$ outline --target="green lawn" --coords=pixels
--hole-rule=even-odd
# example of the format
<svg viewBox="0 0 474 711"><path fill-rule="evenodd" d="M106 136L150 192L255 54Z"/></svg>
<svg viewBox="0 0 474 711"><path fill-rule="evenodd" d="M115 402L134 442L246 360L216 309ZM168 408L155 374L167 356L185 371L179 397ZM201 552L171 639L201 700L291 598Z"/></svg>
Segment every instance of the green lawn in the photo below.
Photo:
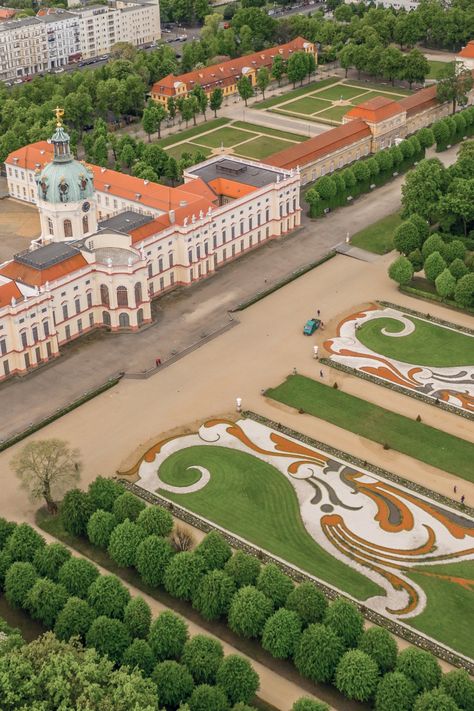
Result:
<svg viewBox="0 0 474 711"><path fill-rule="evenodd" d="M210 130L220 127L229 123L231 119L225 118L218 118L207 121L204 127L200 125L174 133L158 141L158 145L165 148L181 141L183 141L203 133L203 131Z"/></svg>
<svg viewBox="0 0 474 711"><path fill-rule="evenodd" d="M390 252L393 248L393 234L402 221L399 213L394 213L374 223L368 227L356 233L351 239L351 244L355 246L377 254L384 254Z"/></svg>
<svg viewBox="0 0 474 711"><path fill-rule="evenodd" d="M341 99L347 100L352 98L362 93L362 89L348 86L340 84L326 89L322 91L317 93L315 96L319 98L327 99L331 101L337 101Z"/></svg>
<svg viewBox="0 0 474 711"><path fill-rule="evenodd" d="M159 493L255 544L363 600L382 591L375 583L332 556L316 543L306 530L301 519L298 501L293 487L277 469L247 453L219 446L191 446L174 453L160 466L159 473L168 483L179 484L184 470L193 465L205 466L211 473L211 480L204 488L196 492L185 494L175 494L160 489Z"/></svg>
<svg viewBox="0 0 474 711"><path fill-rule="evenodd" d="M361 325L357 332L357 338L364 345L379 354L408 363L424 366L439 367L474 366L474 337L461 332L441 327L435 324L412 317L406 316L415 326L415 330L406 336L398 337L387 336L382 333L382 329L392 333L397 333L403 329L403 325L394 318L382 317L371 320Z"/></svg>
<svg viewBox="0 0 474 711"><path fill-rule="evenodd" d="M415 405L413 420L303 376L289 376L280 386L266 391L267 396L297 409L302 409L308 413L375 442L386 445L395 450L469 481L474 481L474 445L464 440L415 420L416 414ZM428 477L425 485L430 486Z"/></svg>
<svg viewBox="0 0 474 711"><path fill-rule="evenodd" d="M428 61L430 67L430 71L428 75L427 74L427 79L437 79L440 71L444 66L445 68L446 62L441 61L429 60Z"/></svg>
<svg viewBox="0 0 474 711"><path fill-rule="evenodd" d="M334 106L314 116L314 120L318 120L319 118L323 118L329 121L342 122L342 117L354 107L349 104L341 106Z"/></svg>
<svg viewBox="0 0 474 711"><path fill-rule="evenodd" d="M458 651L470 657L474 657L474 637L472 633L473 615L473 589L469 590L453 581L424 575L420 572L414 572L410 568L406 574L424 589L427 596L427 604L425 609L419 616L406 621L413 627L443 642ZM443 565L433 566L418 565L418 570L436 574L462 578L470 580L474 586L474 562L467 561ZM471 618L471 625L467 622Z"/></svg>
<svg viewBox="0 0 474 711"><path fill-rule="evenodd" d="M372 90L377 95L381 93L388 93L401 96L406 96L415 93L411 90L401 88L397 86L393 87L389 83L383 84L379 84L348 79L344 81L344 84L355 87L358 87L364 90L364 89L368 91Z"/></svg>
<svg viewBox="0 0 474 711"><path fill-rule="evenodd" d="M311 97L306 97L284 104L283 103L282 108L287 111L291 111L297 113L310 115L317 111L330 107L330 103L328 101Z"/></svg>
<svg viewBox="0 0 474 711"><path fill-rule="evenodd" d="M271 108L280 104L285 101L312 93L316 90L340 82L339 78L336 77L332 78L328 78L323 80L312 82L294 90L290 90L281 95L266 99L253 105L254 108L261 109Z"/></svg>
<svg viewBox="0 0 474 711"><path fill-rule="evenodd" d="M240 128L275 137L297 142L303 142L309 138L306 136L302 135L258 125L241 121L233 121L232 126L236 128Z"/></svg>
<svg viewBox="0 0 474 711"><path fill-rule="evenodd" d="M166 152L173 157L178 160L181 158L182 154L186 152L191 154L193 156L198 152L206 155L207 158L211 153L211 149L199 145L195 143L186 142L181 144L180 144L167 148Z"/></svg>
<svg viewBox="0 0 474 711"><path fill-rule="evenodd" d="M217 148L222 144L226 147L230 147L245 140L252 138L253 134L231 126L227 126L219 129L208 134L198 136L195 138L195 142L208 147Z"/></svg>
<svg viewBox="0 0 474 711"><path fill-rule="evenodd" d="M276 139L270 136L266 136L262 135L235 147L234 150L236 154L246 157L258 159L262 159L274 153L290 147L294 145L294 143L287 141Z"/></svg>

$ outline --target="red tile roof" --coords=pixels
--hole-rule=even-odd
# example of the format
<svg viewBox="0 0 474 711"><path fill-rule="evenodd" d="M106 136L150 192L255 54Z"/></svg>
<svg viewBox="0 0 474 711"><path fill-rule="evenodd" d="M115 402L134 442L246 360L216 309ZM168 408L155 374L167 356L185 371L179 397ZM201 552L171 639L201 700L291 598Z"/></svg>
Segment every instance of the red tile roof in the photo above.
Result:
<svg viewBox="0 0 474 711"><path fill-rule="evenodd" d="M403 110L406 110L407 117L433 107L438 104L437 95L437 88L435 84L432 85L400 100L399 103Z"/></svg>
<svg viewBox="0 0 474 711"><path fill-rule="evenodd" d="M235 199L248 195L256 190L255 186L249 185L225 178L217 178L210 181L209 186L214 190L217 195L221 196L221 195Z"/></svg>
<svg viewBox="0 0 474 711"><path fill-rule="evenodd" d="M18 10L6 8L0 8L0 21L6 20L10 19L16 15L17 11Z"/></svg>
<svg viewBox="0 0 474 711"><path fill-rule="evenodd" d="M1 275L31 286L39 286L43 285L48 281L50 282L60 278L80 269L88 264L82 254L78 254L50 267L40 270L14 260L5 264L0 270Z"/></svg>
<svg viewBox="0 0 474 711"><path fill-rule="evenodd" d="M465 58L474 59L474 40L471 40L458 54L457 56L461 58Z"/></svg>
<svg viewBox="0 0 474 711"><path fill-rule="evenodd" d="M391 99L382 96L378 96L356 106L346 113L344 117L353 118L360 118L372 123L378 123L403 112L403 110L399 103Z"/></svg>
<svg viewBox="0 0 474 711"><path fill-rule="evenodd" d="M364 138L371 136L371 131L365 122L360 119L355 119L343 125L325 132L313 138L276 153L265 159L265 163L286 169L311 163L317 159L329 154L340 148L353 144Z"/></svg>
<svg viewBox="0 0 474 711"><path fill-rule="evenodd" d="M294 52L303 50L305 46L311 43L300 36L288 43L230 60L177 76L170 74L156 82L153 86L151 92L152 96L156 95L175 96L177 83L184 83L188 91L199 83L204 89L216 86L224 86L235 83L236 79L240 78L243 68L257 69L263 66L272 66L274 56L280 55L284 58L288 58Z"/></svg>
<svg viewBox="0 0 474 711"><path fill-rule="evenodd" d="M23 297L22 293L14 281L9 281L5 283L0 283L0 307L2 307L10 305L12 298L16 299L18 301L24 298Z"/></svg>

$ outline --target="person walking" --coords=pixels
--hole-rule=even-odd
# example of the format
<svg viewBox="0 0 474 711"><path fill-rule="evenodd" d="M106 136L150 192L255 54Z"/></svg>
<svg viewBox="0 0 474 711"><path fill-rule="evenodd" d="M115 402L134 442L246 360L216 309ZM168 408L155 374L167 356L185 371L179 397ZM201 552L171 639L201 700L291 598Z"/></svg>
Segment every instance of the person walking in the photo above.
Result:
<svg viewBox="0 0 474 711"><path fill-rule="evenodd" d="M461 504L464 504L465 500L465 496L463 494L461 497Z"/></svg>
<svg viewBox="0 0 474 711"><path fill-rule="evenodd" d="M454 485L454 492L456 495L457 491L457 487L458 486Z"/></svg>
<svg viewBox="0 0 474 711"><path fill-rule="evenodd" d="M322 370L320 370L320 376L322 380L324 378L324 374Z"/></svg>

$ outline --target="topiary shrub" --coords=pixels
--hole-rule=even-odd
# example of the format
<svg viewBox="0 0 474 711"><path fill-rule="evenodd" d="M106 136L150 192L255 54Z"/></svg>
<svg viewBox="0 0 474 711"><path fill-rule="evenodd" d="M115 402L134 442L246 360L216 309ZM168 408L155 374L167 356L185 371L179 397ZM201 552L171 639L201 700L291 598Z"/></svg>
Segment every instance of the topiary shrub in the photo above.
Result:
<svg viewBox="0 0 474 711"><path fill-rule="evenodd" d="M170 561L166 569L164 577L164 585L167 592L177 598L185 600L191 600L195 594L204 573L204 569L202 559L194 553L188 552L182 552L176 554Z"/></svg>
<svg viewBox="0 0 474 711"><path fill-rule="evenodd" d="M184 665L179 664L175 661L168 660L157 664L152 674L152 678L157 687L157 693L160 703L168 707L175 708L181 703L187 700L193 691L194 683L191 675Z"/></svg>
<svg viewBox="0 0 474 711"><path fill-rule="evenodd" d="M311 624L303 632L294 659L296 667L300 673L315 682L328 682L332 680L337 666L345 648L340 638L331 628L321 624Z"/></svg>
<svg viewBox="0 0 474 711"><path fill-rule="evenodd" d="M24 605L34 619L38 619L46 628L52 628L60 612L68 600L68 592L63 586L45 578L41 578L36 581L26 597Z"/></svg>
<svg viewBox="0 0 474 711"><path fill-rule="evenodd" d="M433 655L426 651L411 647L403 650L399 655L396 666L396 670L401 672L414 683L417 692L427 691L432 689L438 685L441 679L441 669L439 663Z"/></svg>
<svg viewBox="0 0 474 711"><path fill-rule="evenodd" d="M188 638L188 631L186 623L182 618L170 611L165 611L156 618L151 625L148 637L148 641L156 659L160 660L171 659L180 659L186 642Z"/></svg>
<svg viewBox="0 0 474 711"><path fill-rule="evenodd" d="M292 658L300 641L302 625L302 621L296 612L284 608L280 608L270 617L266 621L263 631L262 640L262 646L267 651L275 658L281 659Z"/></svg>
<svg viewBox="0 0 474 711"><path fill-rule="evenodd" d="M218 670L216 679L217 683L224 691L231 704L241 702L248 703L255 695L259 688L259 677L248 661L239 655L232 654L225 657Z"/></svg>
<svg viewBox="0 0 474 711"><path fill-rule="evenodd" d="M246 638L259 637L262 633L266 621L273 612L273 605L271 600L262 592L256 588L251 586L245 586L236 592L232 600L229 611L228 619L229 627L237 634Z"/></svg>
<svg viewBox="0 0 474 711"><path fill-rule="evenodd" d="M335 684L338 690L348 698L360 701L367 701L374 695L379 679L379 670L375 661L368 655L360 650L353 649L345 653L340 660L336 670L335 680Z"/></svg>
<svg viewBox="0 0 474 711"><path fill-rule="evenodd" d="M130 492L126 491L116 498L113 504L113 513L118 521L119 522L123 522L127 518L131 521L136 521L139 515L145 508L145 503L140 499Z"/></svg>
<svg viewBox="0 0 474 711"><path fill-rule="evenodd" d="M138 668L142 670L146 676L151 675L156 663L153 653L149 644L143 639L136 638L132 642L123 654L122 661L123 665L127 666L131 669Z"/></svg>
<svg viewBox="0 0 474 711"><path fill-rule="evenodd" d="M55 635L61 640L67 641L72 637L78 637L84 642L87 632L95 617L93 610L85 600L73 596L68 598L64 606L58 614L54 628Z"/></svg>
<svg viewBox="0 0 474 711"><path fill-rule="evenodd" d="M119 484L111 479L99 476L89 485L88 490L89 498L93 505L94 509L98 509L109 512L112 511L115 500L124 493L123 487Z"/></svg>
<svg viewBox="0 0 474 711"><path fill-rule="evenodd" d="M37 549L33 560L33 564L40 575L48 578L54 581L58 581L58 574L60 569L65 562L70 559L71 553L62 543L52 543Z"/></svg>
<svg viewBox="0 0 474 711"><path fill-rule="evenodd" d="M170 512L160 506L148 506L141 511L137 519L137 523L143 530L147 536L155 535L153 536L165 537L169 536L173 528L173 518Z"/></svg>
<svg viewBox="0 0 474 711"><path fill-rule="evenodd" d="M394 711L395 708L398 711L412 711L414 701L416 697L416 688L413 682L401 672L392 672L384 675L381 679L377 689L375 701L375 707L376 711Z"/></svg>
<svg viewBox="0 0 474 711"><path fill-rule="evenodd" d="M124 624L120 620L111 618L101 615L93 621L86 635L87 646L94 647L99 654L106 655L114 662L121 663L125 652L131 643L130 636Z"/></svg>
<svg viewBox="0 0 474 711"><path fill-rule="evenodd" d="M272 601L275 608L283 606L286 602L288 596L294 588L293 581L279 569L277 565L270 563L262 567L257 580L256 587L268 597Z"/></svg>
<svg viewBox="0 0 474 711"><path fill-rule="evenodd" d="M202 684L194 689L189 700L189 705L190 711L228 711L229 707L228 701L225 693L219 686L211 686L207 684Z"/></svg>
<svg viewBox="0 0 474 711"><path fill-rule="evenodd" d="M108 552L113 561L120 567L130 567L135 565L138 548L139 545L146 536L145 531L135 523L126 518L122 523L118 524L111 533L108 548Z"/></svg>
<svg viewBox="0 0 474 711"><path fill-rule="evenodd" d="M96 578L89 588L87 599L89 603L97 615L106 616L119 619L123 619L125 608L130 600L130 594L128 590L116 576L112 575L103 575Z"/></svg>
<svg viewBox="0 0 474 711"><path fill-rule="evenodd" d="M286 600L286 607L290 610L297 612L303 623L305 625L322 621L326 612L328 605L327 599L323 593L315 585L310 582L304 582L294 588Z"/></svg>
<svg viewBox="0 0 474 711"><path fill-rule="evenodd" d="M5 575L5 581L4 586L5 592L5 596L9 604L14 607L24 607L28 594L33 587L38 577L37 573L32 563L19 561L12 563Z"/></svg>
<svg viewBox="0 0 474 711"><path fill-rule="evenodd" d="M193 606L206 620L216 620L228 614L231 602L236 590L235 581L222 570L212 570L202 578L193 598Z"/></svg>
<svg viewBox="0 0 474 711"><path fill-rule="evenodd" d="M9 554L13 561L33 562L37 551L45 546L45 539L27 524L23 523L16 526L8 537L4 547L4 551Z"/></svg>
<svg viewBox="0 0 474 711"><path fill-rule="evenodd" d="M70 595L76 596L82 598L86 598L90 587L99 575L99 570L92 562L83 558L72 557L65 562L59 571L58 576L58 581L66 588Z"/></svg>
<svg viewBox="0 0 474 711"><path fill-rule="evenodd" d="M109 544L111 534L118 524L116 517L111 512L99 509L94 512L90 518L87 525L87 535L89 540L92 544L102 548L107 548Z"/></svg>
<svg viewBox="0 0 474 711"><path fill-rule="evenodd" d="M377 664L381 673L384 674L394 669L396 663L398 650L397 644L392 634L384 628L375 626L364 630L359 642L359 649L372 657Z"/></svg>
<svg viewBox="0 0 474 711"><path fill-rule="evenodd" d="M131 637L146 638L149 634L152 615L150 607L146 601L141 596L136 596L131 599L125 607L124 616L124 623Z"/></svg>
<svg viewBox="0 0 474 711"><path fill-rule="evenodd" d="M237 587L241 587L255 584L260 571L261 566L258 560L254 557L241 551L237 551L227 562L224 569L227 574L234 579Z"/></svg>
<svg viewBox="0 0 474 711"><path fill-rule="evenodd" d="M362 615L354 604L342 598L339 598L331 603L328 608L323 623L333 629L335 633L339 636L346 648L357 646L361 638L364 626L364 620Z"/></svg>
<svg viewBox="0 0 474 711"><path fill-rule="evenodd" d="M217 672L222 662L224 657L222 644L216 639L202 635L196 635L185 643L181 659L181 661L187 668L191 674L196 684L215 684Z"/></svg>
<svg viewBox="0 0 474 711"><path fill-rule="evenodd" d="M88 522L94 511L94 506L88 494L78 489L72 489L66 493L60 507L60 514L62 523L65 530L73 536L79 536L86 535Z"/></svg>
<svg viewBox="0 0 474 711"><path fill-rule="evenodd" d="M212 531L208 533L195 550L195 554L202 559L204 568L208 571L216 569L222 569L230 558L232 554L232 550L230 546L220 533L216 531Z"/></svg>
<svg viewBox="0 0 474 711"><path fill-rule="evenodd" d="M139 545L137 549L135 566L143 581L147 584L153 587L157 587L163 584L166 570L171 560L175 553L169 541L157 536L148 536Z"/></svg>

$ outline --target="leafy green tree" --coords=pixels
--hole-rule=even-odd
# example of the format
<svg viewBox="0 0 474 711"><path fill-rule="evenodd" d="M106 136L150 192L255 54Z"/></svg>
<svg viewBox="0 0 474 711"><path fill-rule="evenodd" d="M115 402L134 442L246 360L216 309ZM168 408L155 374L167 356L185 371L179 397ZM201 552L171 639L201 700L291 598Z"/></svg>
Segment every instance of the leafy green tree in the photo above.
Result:
<svg viewBox="0 0 474 711"><path fill-rule="evenodd" d="M407 255L411 252L421 247L421 241L417 227L409 220L402 223L395 231L393 240L395 248L402 254Z"/></svg>
<svg viewBox="0 0 474 711"><path fill-rule="evenodd" d="M91 584L99 577L99 570L92 562L83 558L75 557L70 557L63 565L59 571L58 576L58 581L63 585L70 595L76 596L82 598L87 598Z"/></svg>
<svg viewBox="0 0 474 711"><path fill-rule="evenodd" d="M120 567L130 567L135 565L138 546L143 541L146 536L145 531L137 524L127 519L115 527L111 534L108 548L108 552L113 561Z"/></svg>
<svg viewBox="0 0 474 711"><path fill-rule="evenodd" d="M324 176L315 182L315 188L323 200L331 200L336 196L337 192L337 188L335 183L331 176ZM346 179L345 170L343 177L347 186L349 187ZM355 176L352 170L352 174L354 178L354 185L356 182Z"/></svg>
<svg viewBox="0 0 474 711"><path fill-rule="evenodd" d="M157 117L154 104L144 109L142 117L142 125L143 129L148 135L148 140L150 143L152 134L158 131L158 124Z"/></svg>
<svg viewBox="0 0 474 711"><path fill-rule="evenodd" d="M412 711L415 698L417 694L415 684L406 675L400 672L396 671L384 675L381 679L377 689L375 701L375 707L376 711L392 711L396 708L399 711Z"/></svg>
<svg viewBox="0 0 474 711"><path fill-rule="evenodd" d="M357 182L362 183L366 183L370 178L370 170L367 164L367 161L359 160L355 164L352 170L356 178Z"/></svg>
<svg viewBox="0 0 474 711"><path fill-rule="evenodd" d="M449 269L446 268L436 277L435 282L436 292L444 299L452 297L454 293L456 285L456 280Z"/></svg>
<svg viewBox="0 0 474 711"><path fill-rule="evenodd" d="M2 550L0 553L0 591L3 591L5 587L5 577L8 570L11 566L13 562L12 558L11 558L10 554Z"/></svg>
<svg viewBox="0 0 474 711"><path fill-rule="evenodd" d="M131 167L137 156L136 155L135 148L130 144L125 144L122 149L119 155L119 159L122 164L129 168Z"/></svg>
<svg viewBox="0 0 474 711"><path fill-rule="evenodd" d="M287 62L287 71L288 79L293 83L293 87L299 81L302 86L303 81L307 74L308 63L307 54L303 51L297 51L290 55Z"/></svg>
<svg viewBox="0 0 474 711"><path fill-rule="evenodd" d="M442 676L440 687L447 695L451 697L460 708L469 711L474 711L474 682L465 669L457 669L447 673Z"/></svg>
<svg viewBox="0 0 474 711"><path fill-rule="evenodd" d="M305 195L305 199L308 203L310 208L309 211L309 218L315 218L323 214L324 207L324 203L320 195L314 187L308 190Z"/></svg>
<svg viewBox="0 0 474 711"><path fill-rule="evenodd" d="M163 584L166 570L175 553L169 541L157 536L148 536L139 544L136 555L136 561L135 566L142 579L146 584L157 587Z"/></svg>
<svg viewBox="0 0 474 711"><path fill-rule="evenodd" d="M32 563L28 562L14 562L9 568L6 573L4 586L6 601L13 607L24 607L29 592L33 587L38 577L37 573Z"/></svg>
<svg viewBox="0 0 474 711"><path fill-rule="evenodd" d="M0 549L3 549L8 539L16 528L17 524L13 522L8 521L2 517L0 517Z"/></svg>
<svg viewBox="0 0 474 711"><path fill-rule="evenodd" d="M265 624L262 637L262 646L267 651L275 658L281 659L292 658L298 645L301 635L302 622L297 613L284 608L280 608L272 616L268 618Z"/></svg>
<svg viewBox="0 0 474 711"><path fill-rule="evenodd" d="M91 482L88 488L89 497L95 509L100 509L108 512L112 511L114 502L124 491L122 486L111 479L99 476L95 480ZM129 146L131 144L124 144Z"/></svg>
<svg viewBox="0 0 474 711"><path fill-rule="evenodd" d="M265 92L268 87L270 83L270 74L267 68L263 66L258 70L257 74L256 83L258 87L262 93L263 99L265 99Z"/></svg>
<svg viewBox="0 0 474 711"><path fill-rule="evenodd" d="M398 657L396 669L406 675L415 685L417 692L427 691L432 689L438 685L441 679L441 669L437 660L432 654L424 650L418 649L413 647L409 647L401 651Z"/></svg>
<svg viewBox="0 0 474 711"><path fill-rule="evenodd" d="M195 593L203 576L204 570L203 563L200 557L195 553L186 551L175 554L167 566L164 578L164 585L167 592L175 597L185 600L192 600Z"/></svg>
<svg viewBox="0 0 474 711"><path fill-rule="evenodd" d="M143 639L135 638L127 648L123 654L122 661L123 665L127 666L131 669L137 668L143 671L146 676L150 676L155 666L155 660L150 645Z"/></svg>
<svg viewBox="0 0 474 711"><path fill-rule="evenodd" d="M313 584L309 582L303 582L292 590L286 600L286 607L290 610L297 612L304 625L319 622L323 619L328 605L327 599L323 593Z"/></svg>
<svg viewBox="0 0 474 711"><path fill-rule="evenodd" d="M229 626L233 631L241 636L249 638L260 636L266 621L273 611L273 605L271 600L262 592L256 588L251 586L245 586L237 591L232 600L229 612L228 619Z"/></svg>
<svg viewBox="0 0 474 711"><path fill-rule="evenodd" d="M227 562L224 569L227 574L234 579L237 587L241 587L255 584L257 580L261 567L258 559L242 551L237 551Z"/></svg>
<svg viewBox="0 0 474 711"><path fill-rule="evenodd" d="M392 169L393 165L393 161L392 156L389 151L381 151L375 155L374 158L377 162L382 173L384 172L386 173Z"/></svg>
<svg viewBox="0 0 474 711"><path fill-rule="evenodd" d="M68 592L63 586L45 578L39 578L34 584L27 596L24 605L28 610L33 619L38 619L46 628L52 628L58 615L64 606L68 598Z"/></svg>
<svg viewBox="0 0 474 711"><path fill-rule="evenodd" d="M21 486L28 491L30 498L34 501L45 500L49 514L57 514L57 506L56 499L61 497L66 490L78 481L80 473L81 465L78 450L69 448L67 443L58 439L30 441L12 458L10 465L21 482Z"/></svg>
<svg viewBox="0 0 474 711"><path fill-rule="evenodd" d="M93 505L87 493L77 489L72 489L66 493L63 499L60 510L62 523L65 530L73 536L81 536L86 534L88 521L93 512Z"/></svg>
<svg viewBox="0 0 474 711"><path fill-rule="evenodd" d="M203 115L203 116L206 121L206 110L208 106L209 101L206 93L202 87L198 83L193 87L192 92L193 96L196 98L198 109Z"/></svg>
<svg viewBox="0 0 474 711"><path fill-rule="evenodd" d="M434 233L427 238L422 247L422 254L425 261L432 253L437 252L443 254L446 246L444 241L440 235L436 233Z"/></svg>
<svg viewBox="0 0 474 711"><path fill-rule="evenodd" d="M145 638L149 635L151 620L151 609L144 599L139 596L136 596L130 600L125 608L124 617L124 623L131 637Z"/></svg>
<svg viewBox="0 0 474 711"><path fill-rule="evenodd" d="M218 670L216 680L218 686L222 687L230 702L233 704L240 702L248 703L254 696L259 688L259 677L247 659L235 654L232 654L225 657Z"/></svg>
<svg viewBox="0 0 474 711"><path fill-rule="evenodd" d="M271 563L262 567L258 577L256 587L262 592L271 600L276 608L283 606L286 602L288 596L294 588L292 580L286 575L274 564Z"/></svg>
<svg viewBox="0 0 474 711"><path fill-rule="evenodd" d="M464 307L474 306L474 273L469 273L460 278L457 283L454 295L454 298L457 304Z"/></svg>
<svg viewBox="0 0 474 711"><path fill-rule="evenodd" d="M111 534L118 524L119 523L112 512L98 509L91 516L87 524L87 537L92 544L102 548L107 548L109 544Z"/></svg>
<svg viewBox="0 0 474 711"><path fill-rule="evenodd" d="M131 521L136 521L140 513L146 506L143 501L130 492L126 491L118 497L115 500L113 504L113 512L118 522L123 522L127 518Z"/></svg>
<svg viewBox="0 0 474 711"><path fill-rule="evenodd" d="M143 529L147 536L155 535L154 536L166 537L170 535L173 527L173 518L170 512L160 506L148 506L140 512L136 523Z"/></svg>
<svg viewBox="0 0 474 711"><path fill-rule="evenodd" d="M417 137L421 144L422 148L427 148L431 147L434 143L435 139L431 128L422 128L416 133Z"/></svg>
<svg viewBox="0 0 474 711"><path fill-rule="evenodd" d="M445 63L439 72L437 86L437 97L440 103L452 102L452 113L456 113L456 108L458 104L465 105L468 100L468 95L473 86L473 78L471 72L461 63L455 61Z"/></svg>
<svg viewBox="0 0 474 711"><path fill-rule="evenodd" d="M423 259L422 254L420 249L416 249L408 254L408 258L412 265L414 272L418 272L422 270L423 266Z"/></svg>
<svg viewBox="0 0 474 711"><path fill-rule="evenodd" d="M94 164L105 167L108 165L108 145L106 137L102 136L98 136L94 141L92 149L92 153L91 158L94 162Z"/></svg>
<svg viewBox="0 0 474 711"><path fill-rule="evenodd" d="M111 618L101 615L93 621L86 635L87 646L92 647L100 654L106 655L112 660L121 664L125 651L129 646L131 642L130 636L124 624L120 620Z"/></svg>
<svg viewBox="0 0 474 711"><path fill-rule="evenodd" d="M392 634L383 627L374 626L364 630L359 642L359 649L369 655L377 664L382 675L394 669L396 662L398 650L397 644Z"/></svg>
<svg viewBox="0 0 474 711"><path fill-rule="evenodd" d="M240 96L244 101L246 107L247 105L248 99L254 95L254 92L251 80L248 76L244 75L237 81L237 86L238 92Z"/></svg>
<svg viewBox="0 0 474 711"><path fill-rule="evenodd" d="M228 613L231 602L236 590L236 586L234 580L222 570L212 570L203 577L193 598L193 607L198 610L203 617L208 620L216 620L224 616Z"/></svg>
<svg viewBox="0 0 474 711"><path fill-rule="evenodd" d="M400 256L390 265L388 271L389 277L400 285L404 285L409 283L413 277L414 270L410 260L403 256Z"/></svg>
<svg viewBox="0 0 474 711"><path fill-rule="evenodd" d="M185 643L181 659L181 661L189 670L196 684L215 684L217 672L223 660L223 648L221 643L216 639L202 635L196 635Z"/></svg>
<svg viewBox="0 0 474 711"><path fill-rule="evenodd" d="M152 679L156 683L158 696L161 703L168 707L174 708L189 698L193 690L194 683L191 675L185 666L176 662L177 661L167 660L157 664L152 674Z"/></svg>
<svg viewBox="0 0 474 711"><path fill-rule="evenodd" d="M152 649L155 658L159 660L174 659L180 659L186 642L188 638L188 631L186 623L182 618L170 611L164 611L152 623L148 637L148 641Z"/></svg>
<svg viewBox="0 0 474 711"><path fill-rule="evenodd" d="M85 600L73 596L68 598L64 606L57 616L54 628L54 632L58 639L66 641L75 636L79 637L84 640L87 632L95 616L90 606Z"/></svg>
<svg viewBox="0 0 474 711"><path fill-rule="evenodd" d="M116 576L112 575L103 575L97 577L89 588L87 600L97 615L106 616L121 619L123 618L125 608L130 599L130 594L128 590Z"/></svg>
<svg viewBox="0 0 474 711"><path fill-rule="evenodd" d="M190 711L208 711L211 709L214 711L228 711L229 707L227 698L223 690L217 686L211 686L207 684L202 684L194 689L189 700L189 705Z"/></svg>
<svg viewBox="0 0 474 711"><path fill-rule="evenodd" d="M426 241L430 234L429 226L427 221L420 216L415 213L410 216L408 221L417 229L419 240L421 244L420 247Z"/></svg>
<svg viewBox="0 0 474 711"><path fill-rule="evenodd" d="M307 697L302 697L295 702L292 707L292 711L329 711L329 707L326 703L315 700Z"/></svg>
<svg viewBox="0 0 474 711"><path fill-rule="evenodd" d="M17 525L9 537L4 548L5 552L10 555L12 561L22 561L29 562L33 561L38 550L45 546L45 541L43 537L35 531L32 527L25 523Z"/></svg>
<svg viewBox="0 0 474 711"><path fill-rule="evenodd" d="M456 259L464 261L466 254L466 246L460 239L455 239L445 245L442 255L449 265Z"/></svg>
<svg viewBox="0 0 474 711"><path fill-rule="evenodd" d="M167 162L165 170L165 176L173 187L182 177L180 172L178 163L174 157L170 156ZM201 162L200 160L195 162Z"/></svg>
<svg viewBox="0 0 474 711"><path fill-rule="evenodd" d="M437 144L438 148L445 148L449 142L451 137L449 127L447 123L443 120L439 120L434 123L432 127L433 134Z"/></svg>
<svg viewBox="0 0 474 711"><path fill-rule="evenodd" d="M424 265L424 270L426 278L431 282L435 282L437 277L445 270L446 270L447 266L445 261L439 252L434 252L425 259Z"/></svg>
<svg viewBox="0 0 474 711"><path fill-rule="evenodd" d="M222 89L217 88L212 91L209 102L209 106L212 111L214 111L214 117L217 118L217 112L221 107L223 102L223 98L224 98Z"/></svg>
<svg viewBox="0 0 474 711"><path fill-rule="evenodd" d="M380 69L383 77L391 81L393 86L395 82L395 79L403 77L405 66L405 58L402 52L398 49L394 47L388 47L383 50L381 57Z"/></svg>
<svg viewBox="0 0 474 711"><path fill-rule="evenodd" d="M282 57L277 54L273 59L271 71L271 77L277 81L279 86L281 85L281 81L284 75L286 70L285 63Z"/></svg>
<svg viewBox="0 0 474 711"><path fill-rule="evenodd" d="M324 620L324 624L332 628L335 633L338 634L343 643L346 648L358 646L357 645L362 635L364 624L363 616L354 604L342 598L338 598L329 605Z"/></svg>
<svg viewBox="0 0 474 711"><path fill-rule="evenodd" d="M347 698L359 701L368 701L373 695L376 689L379 678L379 672L377 664L369 655L358 649L353 649L346 652L342 657L336 669L335 682L336 686L340 692L344 694Z"/></svg>
<svg viewBox="0 0 474 711"><path fill-rule="evenodd" d="M52 543L37 549L33 560L34 565L36 569L41 576L47 577L54 581L57 581L60 568L66 561L70 559L71 555L70 551L61 543Z"/></svg>
<svg viewBox="0 0 474 711"><path fill-rule="evenodd" d="M311 624L303 632L294 659L296 667L300 673L315 682L329 682L333 677L337 666L345 648L340 638L331 628L321 624Z"/></svg>
<svg viewBox="0 0 474 711"><path fill-rule="evenodd" d="M195 552L202 560L205 570L208 571L215 569L222 569L230 558L232 554L232 550L230 546L221 534L216 531L210 531L196 548Z"/></svg>
<svg viewBox="0 0 474 711"><path fill-rule="evenodd" d="M445 693L442 689L432 689L434 690L423 692L416 700L414 706L414 711L460 711L459 707L452 698Z"/></svg>
<svg viewBox="0 0 474 711"><path fill-rule="evenodd" d="M430 71L430 66L428 61L421 51L417 49L413 49L405 56L404 60L402 74L404 79L409 82L409 86L411 90L413 82L423 83Z"/></svg>
<svg viewBox="0 0 474 711"><path fill-rule="evenodd" d="M450 263L449 268L451 273L456 280L456 281L469 272L469 270L465 263L461 259L457 258Z"/></svg>

